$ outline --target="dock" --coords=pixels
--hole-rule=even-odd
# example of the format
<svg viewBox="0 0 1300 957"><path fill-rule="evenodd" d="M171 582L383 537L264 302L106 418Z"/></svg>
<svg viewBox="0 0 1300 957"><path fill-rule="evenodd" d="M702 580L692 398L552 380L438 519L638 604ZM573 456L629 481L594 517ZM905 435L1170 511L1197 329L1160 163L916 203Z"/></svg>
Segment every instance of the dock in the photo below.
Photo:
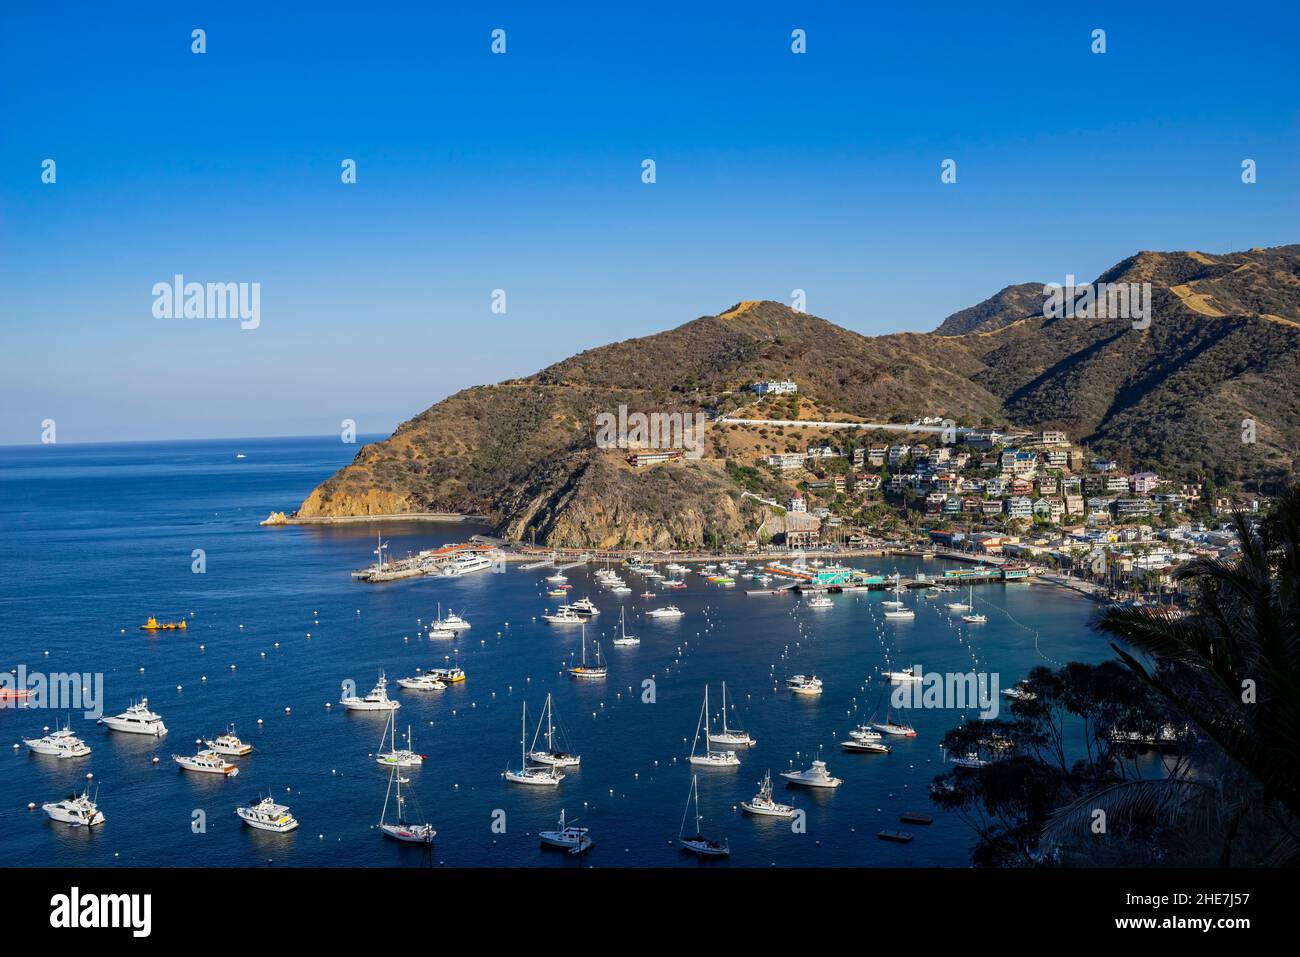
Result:
<svg viewBox="0 0 1300 957"><path fill-rule="evenodd" d="M883 830L877 834L878 839L901 843L907 843L913 840L914 835L908 832Z"/></svg>

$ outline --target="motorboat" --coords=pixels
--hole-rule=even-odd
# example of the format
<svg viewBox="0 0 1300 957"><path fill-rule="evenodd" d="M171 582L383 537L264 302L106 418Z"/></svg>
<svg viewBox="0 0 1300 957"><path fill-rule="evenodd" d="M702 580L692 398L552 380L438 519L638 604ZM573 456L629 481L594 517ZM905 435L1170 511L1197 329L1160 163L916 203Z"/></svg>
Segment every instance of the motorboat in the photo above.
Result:
<svg viewBox="0 0 1300 957"><path fill-rule="evenodd" d="M140 630L150 631L167 630L187 630L187 619L182 619L176 622L161 622L151 615L145 623L140 626Z"/></svg>
<svg viewBox="0 0 1300 957"><path fill-rule="evenodd" d="M539 767L530 765L526 748L526 702L522 704L521 727L521 767L517 770L506 769L502 776L509 782L534 786L557 786L565 777L554 764Z"/></svg>
<svg viewBox="0 0 1300 957"><path fill-rule="evenodd" d="M923 679L922 675L912 670L906 671L887 671L883 673L883 677L887 678L891 683L921 682Z"/></svg>
<svg viewBox="0 0 1300 957"><path fill-rule="evenodd" d="M730 852L727 840L717 841L703 836L700 829L701 819L698 800L698 776L693 773L691 789L679 831L679 844L685 850L700 856L709 857L728 856ZM695 807L695 834L687 836L685 826L693 799Z"/></svg>
<svg viewBox="0 0 1300 957"><path fill-rule="evenodd" d="M43 804L42 809L49 819L76 827L89 827L104 823L105 818L95 802L90 799L88 790L79 795L74 794L63 800Z"/></svg>
<svg viewBox="0 0 1300 957"><path fill-rule="evenodd" d="M570 609L581 616L592 617L599 615L599 610L588 596L568 604Z"/></svg>
<svg viewBox="0 0 1300 957"><path fill-rule="evenodd" d="M425 673L438 681L448 684L463 682L466 678L466 674L464 670L458 667L433 668Z"/></svg>
<svg viewBox="0 0 1300 957"><path fill-rule="evenodd" d="M981 758L977 751L970 751L966 755L953 758L950 762L957 766L970 769L976 769L984 767L990 763L988 760Z"/></svg>
<svg viewBox="0 0 1300 957"><path fill-rule="evenodd" d="M544 846L555 847L568 850L570 854L578 855L584 852L594 845L586 827L578 827L571 823L566 822L566 814L562 808L556 829L539 831L539 838Z"/></svg>
<svg viewBox="0 0 1300 957"><path fill-rule="evenodd" d="M758 743L744 730L730 728L727 723L727 706L726 685L724 680L722 684L722 729L719 733L708 732L708 743L712 745L719 745L737 747L752 747Z"/></svg>
<svg viewBox="0 0 1300 957"><path fill-rule="evenodd" d="M160 737L168 733L160 715L149 710L147 697L132 705L120 715L98 719L101 723L113 730L128 733L144 734Z"/></svg>
<svg viewBox="0 0 1300 957"><path fill-rule="evenodd" d="M679 619L684 617L684 613L675 605L668 605L661 608L654 609L646 613L647 617L657 619Z"/></svg>
<svg viewBox="0 0 1300 957"><path fill-rule="evenodd" d="M758 793L750 800L740 802L741 808L748 813L760 816L770 816L788 819L794 817L796 810L792 805L781 804L773 799L771 775L769 769L760 783Z"/></svg>
<svg viewBox="0 0 1300 957"><path fill-rule="evenodd" d="M979 613L970 613L961 615L961 619L965 622L975 624L987 623L988 619L986 615Z"/></svg>
<svg viewBox="0 0 1300 957"><path fill-rule="evenodd" d="M704 691L704 699L691 752L688 759L690 764L713 767L739 766L740 762L734 750L714 750L710 745L711 736L709 732L711 724L708 702L708 689L707 684ZM703 752L697 753L702 729L704 733L706 747Z"/></svg>
<svg viewBox="0 0 1300 957"><path fill-rule="evenodd" d="M547 622L551 624L583 624L587 619L573 611L569 605L562 605L554 612L544 612L541 617Z"/></svg>
<svg viewBox="0 0 1300 957"><path fill-rule="evenodd" d="M831 599L822 595L816 595L806 600L805 604L810 608L829 608L833 606Z"/></svg>
<svg viewBox="0 0 1300 957"><path fill-rule="evenodd" d="M865 725L848 731L849 737L854 740L863 741L879 742L882 737L881 733Z"/></svg>
<svg viewBox="0 0 1300 957"><path fill-rule="evenodd" d="M557 717L554 712L553 696L548 693L543 715L538 724L527 758L535 764L559 767L572 767L580 765L581 756L566 749L557 748L555 744ZM543 721L546 725L545 748L537 748L538 739L541 735ZM566 737L561 724L559 733L562 743Z"/></svg>
<svg viewBox="0 0 1300 957"><path fill-rule="evenodd" d="M233 724L228 727L227 732L219 736L214 740L204 740L204 745L210 750L219 755L239 757L245 756L252 752L252 745L243 742L235 733Z"/></svg>
<svg viewBox="0 0 1300 957"><path fill-rule="evenodd" d="M877 740L860 739L851 737L840 742L842 749L849 752L870 753L887 753L891 751L890 747L880 742L877 734Z"/></svg>
<svg viewBox="0 0 1300 957"><path fill-rule="evenodd" d="M787 680L787 685L791 692L798 695L813 696L823 694L823 685L822 680L814 676L795 675Z"/></svg>
<svg viewBox="0 0 1300 957"><path fill-rule="evenodd" d="M291 815L289 807L277 803L269 796L251 801L236 809L235 813L250 827L275 833L287 833L299 827L299 822Z"/></svg>
<svg viewBox="0 0 1300 957"><path fill-rule="evenodd" d="M442 569L442 575L449 577L459 577L489 569L493 566L492 559L481 553L461 553Z"/></svg>
<svg viewBox="0 0 1300 957"><path fill-rule="evenodd" d="M1003 690L1002 694L1007 697L1017 700L1031 701L1036 699L1036 694L1029 690L1027 681L1023 680L1014 686Z"/></svg>
<svg viewBox="0 0 1300 957"><path fill-rule="evenodd" d="M439 603L438 610L438 615L431 625L442 629L457 632L468 630L472 627L468 620L450 610L446 616L442 617Z"/></svg>
<svg viewBox="0 0 1300 957"><path fill-rule="evenodd" d="M376 686L365 697L358 697L354 694L341 697L340 702L348 711L394 711L400 709L400 702L389 698L387 692L387 680L382 669L379 674Z"/></svg>
<svg viewBox="0 0 1300 957"><path fill-rule="evenodd" d="M820 760L815 760L809 769L800 771L795 770L783 772L781 776L786 779L789 784L813 788L837 788L842 784L842 780L830 775L824 762Z"/></svg>
<svg viewBox="0 0 1300 957"><path fill-rule="evenodd" d="M226 761L225 758L211 750L204 749L193 755L172 755L173 761L184 770L233 776L238 774L238 767Z"/></svg>
<svg viewBox="0 0 1300 957"><path fill-rule="evenodd" d="M31 753L54 756L61 759L83 757L91 754L91 748L71 731L70 722L63 728L47 733L40 738L24 739L23 743Z"/></svg>
<svg viewBox="0 0 1300 957"><path fill-rule="evenodd" d="M431 674L426 673L421 675L398 679L397 684L402 688L407 690L426 691L445 690L446 684Z"/></svg>
<svg viewBox="0 0 1300 957"><path fill-rule="evenodd" d="M911 620L915 619L915 612L910 608L900 608L884 611L884 618L892 620Z"/></svg>

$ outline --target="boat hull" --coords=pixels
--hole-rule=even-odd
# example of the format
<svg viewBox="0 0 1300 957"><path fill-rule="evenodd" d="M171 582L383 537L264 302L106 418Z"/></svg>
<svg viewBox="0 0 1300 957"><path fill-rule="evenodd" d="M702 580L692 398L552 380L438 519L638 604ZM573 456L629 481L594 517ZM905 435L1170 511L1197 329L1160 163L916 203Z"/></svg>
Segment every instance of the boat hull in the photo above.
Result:
<svg viewBox="0 0 1300 957"><path fill-rule="evenodd" d="M101 719L104 725L114 731L160 737L167 733L167 729L160 723L154 722L142 725L138 723L123 721L116 717L106 718Z"/></svg>
<svg viewBox="0 0 1300 957"><path fill-rule="evenodd" d="M408 843L431 844L437 832L427 825L422 826L390 825L385 824L378 827L385 837L401 842Z"/></svg>
<svg viewBox="0 0 1300 957"><path fill-rule="evenodd" d="M77 826L95 826L104 823L104 814L98 810L92 815L88 816L69 812L52 804L46 804L42 809L49 819L56 822Z"/></svg>

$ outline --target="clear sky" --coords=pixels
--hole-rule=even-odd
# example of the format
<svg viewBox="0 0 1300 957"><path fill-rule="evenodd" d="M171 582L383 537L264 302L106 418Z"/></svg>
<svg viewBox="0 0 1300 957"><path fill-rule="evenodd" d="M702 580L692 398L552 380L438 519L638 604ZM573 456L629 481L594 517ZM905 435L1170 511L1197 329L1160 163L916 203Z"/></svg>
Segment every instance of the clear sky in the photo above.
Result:
<svg viewBox="0 0 1300 957"><path fill-rule="evenodd" d="M781 300L804 288L808 311L867 334L926 329L1011 282L1087 279L1139 249L1231 250L1300 241L1300 4L1121 3L1117 4L717 4L626 5L522 4L463 15L432 4L165 3L3 5L0 32L0 444L39 442L42 419L56 420L59 442L329 433L350 417L362 433L383 432L459 388L528 373L589 346L661 330L753 297ZM193 282L260 282L261 326L245 331L233 320L155 319L152 287L180 273ZM1241 184L1242 159L1257 160L1258 184ZM940 163L957 160L957 184L940 183ZM807 54L791 53L792 29L807 30ZM506 29L506 55L491 53L492 29ZM342 160L357 161L357 183L340 183ZM206 29L207 53L191 53L192 29ZM506 290L506 315L491 313L492 290ZM1091 53L1094 28L1106 30L1106 54ZM44 159L56 160L57 183L41 183ZM644 158L655 160L657 183L641 183Z"/></svg>

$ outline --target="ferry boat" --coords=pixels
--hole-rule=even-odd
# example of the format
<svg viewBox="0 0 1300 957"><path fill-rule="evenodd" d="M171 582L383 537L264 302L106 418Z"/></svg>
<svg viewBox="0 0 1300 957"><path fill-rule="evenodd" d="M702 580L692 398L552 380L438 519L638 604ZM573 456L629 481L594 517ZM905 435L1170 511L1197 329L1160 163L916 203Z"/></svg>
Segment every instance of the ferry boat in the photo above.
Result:
<svg viewBox="0 0 1300 957"><path fill-rule="evenodd" d="M449 577L459 577L486 570L491 568L493 564L492 560L482 553L462 553L443 568L442 575Z"/></svg>
<svg viewBox="0 0 1300 957"><path fill-rule="evenodd" d="M576 601L570 603L568 607L574 612L581 616L592 617L599 615L599 610L587 596Z"/></svg>
<svg viewBox="0 0 1300 957"><path fill-rule="evenodd" d="M661 608L654 609L646 613L648 618L661 619L679 619L684 617L684 613L674 605L668 605Z"/></svg>
<svg viewBox="0 0 1300 957"><path fill-rule="evenodd" d="M95 802L90 799L88 791L84 791L81 795L74 794L63 800L43 804L42 809L49 819L76 827L84 826L89 827L102 824L105 818Z"/></svg>
<svg viewBox="0 0 1300 957"><path fill-rule="evenodd" d="M24 739L23 743L31 753L54 756L60 759L84 757L91 754L91 748L71 731L69 722L65 727L46 734L42 738Z"/></svg>
<svg viewBox="0 0 1300 957"><path fill-rule="evenodd" d="M688 852L707 857L729 856L729 844L724 840L720 842L703 836L700 830L701 819L698 802L698 776L693 774L691 790L684 812L678 840L681 847ZM693 798L695 806L695 820L696 826L694 835L686 836L685 825Z"/></svg>
<svg viewBox="0 0 1300 957"><path fill-rule="evenodd" d="M787 685L792 693L807 696L820 695L823 691L823 682L814 676L795 675L787 680Z"/></svg>
<svg viewBox="0 0 1300 957"><path fill-rule="evenodd" d="M277 803L269 796L255 800L250 800L246 805L236 808L235 814L246 824L253 828L278 833L287 833L299 827L299 822L291 815L289 807Z"/></svg>
<svg viewBox="0 0 1300 957"><path fill-rule="evenodd" d="M740 762L734 750L715 750L711 747L709 730L711 721L708 709L708 689L707 684L704 691L704 699L691 752L688 759L690 764L713 767L739 766ZM702 728L704 730L706 747L703 753L697 753Z"/></svg>
<svg viewBox="0 0 1300 957"><path fill-rule="evenodd" d="M238 773L238 767L228 762L221 756L210 750L202 750L194 755L172 755L174 762L184 770L233 776Z"/></svg>
<svg viewBox="0 0 1300 957"><path fill-rule="evenodd" d="M527 757L526 740L526 702L522 704L521 727L521 766L519 770L507 770L502 773L506 781L521 784L535 786L558 786L565 776L554 764L540 767L530 765Z"/></svg>
<svg viewBox="0 0 1300 957"><path fill-rule="evenodd" d="M228 726L227 732L219 736L214 740L205 740L204 745L210 750L219 755L241 757L251 753L252 746L242 741L235 733L234 724Z"/></svg>
<svg viewBox="0 0 1300 957"><path fill-rule="evenodd" d="M129 733L144 734L160 737L168 733L160 715L149 710L147 696L137 703L133 703L126 711L119 715L99 719L101 723L113 730Z"/></svg>
<svg viewBox="0 0 1300 957"><path fill-rule="evenodd" d="M587 619L579 615L568 605L562 605L553 613L545 611L541 617L547 622L551 624L583 624Z"/></svg>
<svg viewBox="0 0 1300 957"><path fill-rule="evenodd" d="M564 809L562 809L556 830L544 830L539 832L540 841L545 846L555 847L565 849L575 855L583 853L593 845L593 841L589 836L588 829L567 823Z"/></svg>
<svg viewBox="0 0 1300 957"><path fill-rule="evenodd" d="M748 813L760 816L770 816L788 819L795 816L795 808L791 805L782 804L775 801L772 796L772 783L769 769L760 783L758 793L750 800L740 802L741 808Z"/></svg>
<svg viewBox="0 0 1300 957"><path fill-rule="evenodd" d="M140 630L152 631L165 630L187 630L187 621L183 618L177 622L159 622L155 617L150 616L145 623L140 626Z"/></svg>
<svg viewBox="0 0 1300 957"><path fill-rule="evenodd" d="M555 737L553 697L548 692L543 716L539 721L538 728L534 736L532 749L527 753L527 758L536 764L558 767L572 767L579 766L581 761L580 755L555 747ZM544 720L546 726L545 749L536 748L538 739L541 735L541 727ZM565 737L561 727L561 738Z"/></svg>
<svg viewBox="0 0 1300 957"><path fill-rule="evenodd" d="M624 610L620 607L620 632L619 636L613 639L613 645L621 647L640 645L640 641L639 637L627 634L625 628Z"/></svg>
<svg viewBox="0 0 1300 957"><path fill-rule="evenodd" d="M339 701L347 710L356 711L394 711L400 709L400 702L389 698L387 692L387 682L384 672L380 670L377 685L363 698L355 695L343 696Z"/></svg>
<svg viewBox="0 0 1300 957"><path fill-rule="evenodd" d="M727 706L726 685L724 680L722 684L722 729L720 733L709 732L708 741L710 745L719 745L741 747L752 747L758 743L744 730L729 728L727 722Z"/></svg>
<svg viewBox="0 0 1300 957"><path fill-rule="evenodd" d="M600 655L599 642L595 642L596 656L596 665L588 666L586 657L585 630L584 625L581 646L581 661L579 665L569 668L568 673L578 679L604 679L608 673L608 668L600 663Z"/></svg>
<svg viewBox="0 0 1300 957"><path fill-rule="evenodd" d="M398 679L398 686L406 690L427 691L445 690L446 684L431 674L424 674L411 677Z"/></svg>
<svg viewBox="0 0 1300 957"><path fill-rule="evenodd" d="M809 769L801 771L791 771L783 772L781 776L793 785L815 788L838 788L842 783L842 779L831 776L824 761L815 760Z"/></svg>

